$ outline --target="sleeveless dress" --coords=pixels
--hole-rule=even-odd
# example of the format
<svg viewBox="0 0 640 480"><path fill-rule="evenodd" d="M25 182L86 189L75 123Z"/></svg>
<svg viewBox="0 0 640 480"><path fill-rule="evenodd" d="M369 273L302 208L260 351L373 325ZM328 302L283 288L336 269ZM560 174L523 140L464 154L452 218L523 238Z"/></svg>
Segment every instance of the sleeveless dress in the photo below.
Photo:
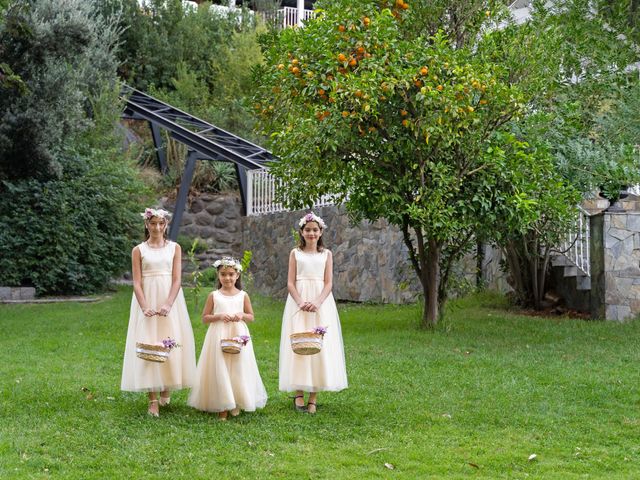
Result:
<svg viewBox="0 0 640 480"><path fill-rule="evenodd" d="M284 391L294 391L299 390L311 392L328 391L339 391L348 387L343 343L340 322L333 294L330 293L316 312L302 312L290 294L287 298L283 316L279 362L279 390ZM329 250L316 253L306 253L296 248L294 252L296 263L296 288L303 301L313 301L320 293L324 287L324 273ZM290 344L289 334L308 331L318 326L329 327L323 339L323 346L320 352L314 355L300 355L293 353Z"/></svg>
<svg viewBox="0 0 640 480"><path fill-rule="evenodd" d="M175 390L192 387L195 379L195 343L185 299L181 288L169 313L166 317L161 316L145 317L134 293L132 299L122 373L121 389L125 391L154 391ZM151 248L145 242L138 245L142 263L142 288L149 308L158 309L167 300L171 288L173 260L176 244L169 241L162 248ZM165 363L150 362L136 357L136 342L151 343L158 343L167 338L175 339L181 347L173 349Z"/></svg>
<svg viewBox="0 0 640 480"><path fill-rule="evenodd" d="M221 349L220 340L242 335L250 335L245 321L231 322L216 321L209 324L197 366L196 385L191 392L187 404L199 410L213 412L232 410L236 408L246 411L254 411L265 406L267 399L267 394L260 376L251 340L236 354L224 353ZM232 296L223 295L218 289L212 293L214 302L213 314L222 313L237 313L244 311L244 301L246 293L242 291Z"/></svg>

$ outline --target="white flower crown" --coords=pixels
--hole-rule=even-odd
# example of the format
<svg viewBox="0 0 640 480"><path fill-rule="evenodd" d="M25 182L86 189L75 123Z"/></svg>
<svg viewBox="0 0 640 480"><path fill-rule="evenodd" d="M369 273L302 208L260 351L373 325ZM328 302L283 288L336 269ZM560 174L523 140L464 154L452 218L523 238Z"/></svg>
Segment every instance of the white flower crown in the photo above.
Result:
<svg viewBox="0 0 640 480"><path fill-rule="evenodd" d="M313 222L312 221L317 223L321 229L325 229L326 225L322 218L316 215L312 212L310 212L302 217L299 221L299 227L302 228L309 222Z"/></svg>
<svg viewBox="0 0 640 480"><path fill-rule="evenodd" d="M233 257L224 257L217 260L212 264L216 269L222 266L235 268L234 269L239 272L242 272L243 269L241 263Z"/></svg>
<svg viewBox="0 0 640 480"><path fill-rule="evenodd" d="M171 216L170 212L163 209L158 209L146 208L144 212L139 214L143 217L145 221L149 220L153 217L158 217L166 220L170 220Z"/></svg>

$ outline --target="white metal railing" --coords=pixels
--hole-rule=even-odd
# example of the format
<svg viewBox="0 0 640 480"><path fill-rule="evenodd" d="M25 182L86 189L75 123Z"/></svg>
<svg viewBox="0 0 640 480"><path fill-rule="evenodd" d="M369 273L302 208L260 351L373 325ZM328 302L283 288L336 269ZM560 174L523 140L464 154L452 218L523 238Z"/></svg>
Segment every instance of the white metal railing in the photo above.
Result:
<svg viewBox="0 0 640 480"><path fill-rule="evenodd" d="M578 269L582 271L585 276L590 276L590 225L589 214L582 208L578 205L578 215L576 219L574 231L568 234L565 240L561 245L561 250L566 258L572 262Z"/></svg>
<svg viewBox="0 0 640 480"><path fill-rule="evenodd" d="M288 211L281 203L276 200L276 193L281 183L265 169L251 170L247 171L247 216L256 216ZM334 200L332 195L324 195L319 200L314 203L313 208L331 205L335 204Z"/></svg>
<svg viewBox="0 0 640 480"><path fill-rule="evenodd" d="M260 14L266 23L271 22L280 25L284 28L296 26L298 23L298 10L294 7L284 7L275 11L260 12ZM314 16L314 11L306 9L303 12L302 22L306 21Z"/></svg>

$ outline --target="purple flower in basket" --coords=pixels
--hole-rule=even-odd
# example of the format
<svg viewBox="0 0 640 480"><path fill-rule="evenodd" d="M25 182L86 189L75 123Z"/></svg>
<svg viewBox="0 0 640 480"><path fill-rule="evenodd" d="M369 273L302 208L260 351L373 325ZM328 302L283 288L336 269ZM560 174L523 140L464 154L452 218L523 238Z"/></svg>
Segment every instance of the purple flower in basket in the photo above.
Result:
<svg viewBox="0 0 640 480"><path fill-rule="evenodd" d="M243 346L245 345L249 342L250 338L250 336L246 335L241 335L233 338L233 340L237 342L242 344Z"/></svg>
<svg viewBox="0 0 640 480"><path fill-rule="evenodd" d="M313 329L313 333L322 335L323 337L326 333L328 328L327 326L318 326Z"/></svg>
<svg viewBox="0 0 640 480"><path fill-rule="evenodd" d="M177 343L174 339L168 338L163 340L162 339L162 343L165 348L169 348L170 350L180 347L181 345Z"/></svg>

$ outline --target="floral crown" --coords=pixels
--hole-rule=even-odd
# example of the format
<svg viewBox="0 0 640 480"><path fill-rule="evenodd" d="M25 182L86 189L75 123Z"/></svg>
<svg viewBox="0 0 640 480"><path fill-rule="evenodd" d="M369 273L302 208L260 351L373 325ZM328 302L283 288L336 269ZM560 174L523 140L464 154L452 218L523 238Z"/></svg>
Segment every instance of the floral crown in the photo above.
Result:
<svg viewBox="0 0 640 480"><path fill-rule="evenodd" d="M234 269L239 272L242 272L243 269L241 263L233 257L224 257L217 260L212 264L216 269L222 266L235 268Z"/></svg>
<svg viewBox="0 0 640 480"><path fill-rule="evenodd" d="M139 214L143 217L145 221L149 220L153 217L158 217L166 220L170 220L171 214L167 211L163 209L146 208L144 212Z"/></svg>
<svg viewBox="0 0 640 480"><path fill-rule="evenodd" d="M305 215L299 220L299 227L302 228L309 222L316 222L319 226L321 229L325 229L326 225L322 218L316 215L312 212L310 212Z"/></svg>

